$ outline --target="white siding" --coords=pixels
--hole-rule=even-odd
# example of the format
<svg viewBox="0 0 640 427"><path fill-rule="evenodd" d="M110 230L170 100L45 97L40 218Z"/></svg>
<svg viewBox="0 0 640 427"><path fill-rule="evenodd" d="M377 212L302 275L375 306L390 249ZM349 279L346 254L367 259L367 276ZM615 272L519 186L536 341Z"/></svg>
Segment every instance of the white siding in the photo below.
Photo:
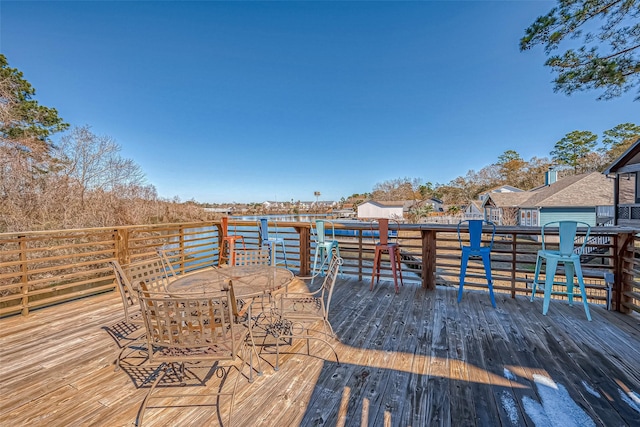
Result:
<svg viewBox="0 0 640 427"><path fill-rule="evenodd" d="M379 206L368 202L362 204L358 206L358 218L364 219L365 218L378 218L399 219L403 218L403 206Z"/></svg>
<svg viewBox="0 0 640 427"><path fill-rule="evenodd" d="M596 225L595 207L590 208L586 207L579 208L543 208L540 212L540 224L542 225L551 222L566 220L572 220L585 222L592 226Z"/></svg>

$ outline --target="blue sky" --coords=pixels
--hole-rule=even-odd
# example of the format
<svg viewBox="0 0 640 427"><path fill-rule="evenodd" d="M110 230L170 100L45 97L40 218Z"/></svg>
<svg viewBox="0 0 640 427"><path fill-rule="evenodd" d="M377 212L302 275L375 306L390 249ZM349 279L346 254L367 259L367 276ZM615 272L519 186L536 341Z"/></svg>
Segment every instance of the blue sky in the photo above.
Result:
<svg viewBox="0 0 640 427"><path fill-rule="evenodd" d="M320 191L322 200L337 200L355 193L370 192L377 183L399 178L416 178L441 184L493 163L505 150L515 150L525 159L548 156L556 142L573 130L588 130L597 134L625 122L640 124L640 103L633 102L634 92L612 101L596 101L597 93L591 91L570 96L553 92L552 74L545 66L542 48L520 53L517 43L529 25L556 4L548 1L302 2L36 1L18 2L3 0L0 6L0 48L11 66L20 70L36 90L37 101L56 110L72 126L90 125L94 134L110 136L122 147L122 156L135 160L162 197L205 202L260 202L266 200L315 200L314 191Z"/></svg>

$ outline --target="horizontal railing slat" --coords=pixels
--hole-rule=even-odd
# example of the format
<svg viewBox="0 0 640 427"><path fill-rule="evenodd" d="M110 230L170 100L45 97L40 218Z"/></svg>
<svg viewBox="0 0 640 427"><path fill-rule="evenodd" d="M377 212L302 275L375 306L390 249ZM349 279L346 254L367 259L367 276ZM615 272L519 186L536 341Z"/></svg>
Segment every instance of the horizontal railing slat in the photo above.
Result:
<svg viewBox="0 0 640 427"><path fill-rule="evenodd" d="M218 265L220 247L219 224L215 222L169 224L0 234L0 313L28 312L29 308L42 306L44 301L58 302L113 288L113 284L107 286L97 285L102 281L114 281L106 262L113 259L126 263L156 256L156 248L165 245L175 246L185 257L177 263L181 271ZM615 227L592 228L587 266L583 266L585 278L589 279L590 302L603 302L606 286L603 277L605 271L621 275L621 307L635 308L639 303L634 280L640 271L636 246L640 246L633 230ZM435 235L435 280L456 287L459 273L460 251L456 225L436 224L401 225L399 235L405 283L426 285L433 279L420 277L423 271L423 241L424 229ZM495 290L509 292L513 295L529 294L539 243L539 227L499 227L492 252L492 266ZM336 223L336 230L352 230L351 236L337 235L342 256L345 260L344 273L371 280L374 241L364 234L370 231L370 224L364 223ZM284 238L289 266L294 269L310 268L313 261L315 244L303 240L301 231L310 227L310 223L292 222L278 222L278 237ZM238 221L229 225L234 233L243 233L248 248L260 245L256 221ZM469 263L470 287L485 289L483 266ZM388 263L383 265L382 278L391 278ZM304 251L311 259L301 259L302 244L310 246ZM46 297L47 293L62 292L69 294Z"/></svg>

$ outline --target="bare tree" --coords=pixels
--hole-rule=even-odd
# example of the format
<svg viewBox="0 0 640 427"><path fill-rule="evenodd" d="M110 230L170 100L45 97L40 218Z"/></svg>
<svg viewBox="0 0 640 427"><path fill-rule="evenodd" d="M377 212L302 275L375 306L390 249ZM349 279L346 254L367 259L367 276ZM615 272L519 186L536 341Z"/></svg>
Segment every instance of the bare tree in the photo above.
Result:
<svg viewBox="0 0 640 427"><path fill-rule="evenodd" d="M79 184L81 205L84 206L86 191L112 191L118 187L130 185L140 185L144 183L144 175L139 167L131 160L125 159L120 156L120 146L111 138L107 136L99 136L92 133L89 126L75 127L70 134L64 136L54 152L61 161L62 166L59 173L68 176Z"/></svg>
<svg viewBox="0 0 640 427"><path fill-rule="evenodd" d="M414 200L420 198L420 187L423 185L421 179L399 178L397 179L389 180L375 185L371 196L374 200L387 201Z"/></svg>
<svg viewBox="0 0 640 427"><path fill-rule="evenodd" d="M519 209L515 207L502 207L501 221L501 225L513 225L513 226L518 224L518 217Z"/></svg>

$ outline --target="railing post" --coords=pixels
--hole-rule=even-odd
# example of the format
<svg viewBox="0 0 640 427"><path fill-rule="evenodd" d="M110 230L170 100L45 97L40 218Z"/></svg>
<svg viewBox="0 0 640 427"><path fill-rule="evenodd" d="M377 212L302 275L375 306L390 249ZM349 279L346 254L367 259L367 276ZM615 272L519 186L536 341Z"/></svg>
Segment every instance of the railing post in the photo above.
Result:
<svg viewBox="0 0 640 427"><path fill-rule="evenodd" d="M24 316L28 315L29 311L28 301L29 299L28 268L27 261L27 253L26 236L18 236L19 245L20 251L20 257L21 265L20 263L21 275L21 295L22 293L21 302L21 314Z"/></svg>
<svg viewBox="0 0 640 427"><path fill-rule="evenodd" d="M435 290L436 288L436 230L427 230L421 229L422 241L422 288L430 290Z"/></svg>
<svg viewBox="0 0 640 427"><path fill-rule="evenodd" d="M223 258L223 252L222 252L224 248L223 242L224 236L222 228L222 225L220 221L217 222L213 224L216 227L217 231L217 239L218 261L217 263L219 266ZM212 250L212 265L215 266L215 256Z"/></svg>
<svg viewBox="0 0 640 427"><path fill-rule="evenodd" d="M306 276L310 274L310 257L311 249L310 224L309 227L295 227L295 230L299 233L300 267L300 276Z"/></svg>
<svg viewBox="0 0 640 427"><path fill-rule="evenodd" d="M128 265L131 261L130 257L129 244L128 242L129 238L129 233L127 228L122 229L115 229L113 234L114 242L114 248L115 252L114 256L117 261L122 265Z"/></svg>
<svg viewBox="0 0 640 427"><path fill-rule="evenodd" d="M625 304L631 299L624 294L631 291L633 279L633 275L629 272L633 271L633 266L631 261L634 257L634 253L635 249L633 245L634 239L634 234L630 233L618 233L616 237L616 241L614 265L614 282L612 299L615 303L615 310L623 313L627 313L631 310ZM631 245L631 250L628 249Z"/></svg>
<svg viewBox="0 0 640 427"><path fill-rule="evenodd" d="M517 257L517 233L513 232L515 233L511 233L512 244L511 259L511 298L515 298L516 292L516 282L517 276L516 278L517 261L516 263ZM525 286L526 289L526 283Z"/></svg>
<svg viewBox="0 0 640 427"><path fill-rule="evenodd" d="M185 270L186 258L185 249L185 245L184 226L180 225L178 229L179 231L179 253L181 254L179 270L180 274L184 274L186 269Z"/></svg>
<svg viewBox="0 0 640 427"><path fill-rule="evenodd" d="M361 229L359 230L358 231L358 280L361 281L363 280L363 230Z"/></svg>

